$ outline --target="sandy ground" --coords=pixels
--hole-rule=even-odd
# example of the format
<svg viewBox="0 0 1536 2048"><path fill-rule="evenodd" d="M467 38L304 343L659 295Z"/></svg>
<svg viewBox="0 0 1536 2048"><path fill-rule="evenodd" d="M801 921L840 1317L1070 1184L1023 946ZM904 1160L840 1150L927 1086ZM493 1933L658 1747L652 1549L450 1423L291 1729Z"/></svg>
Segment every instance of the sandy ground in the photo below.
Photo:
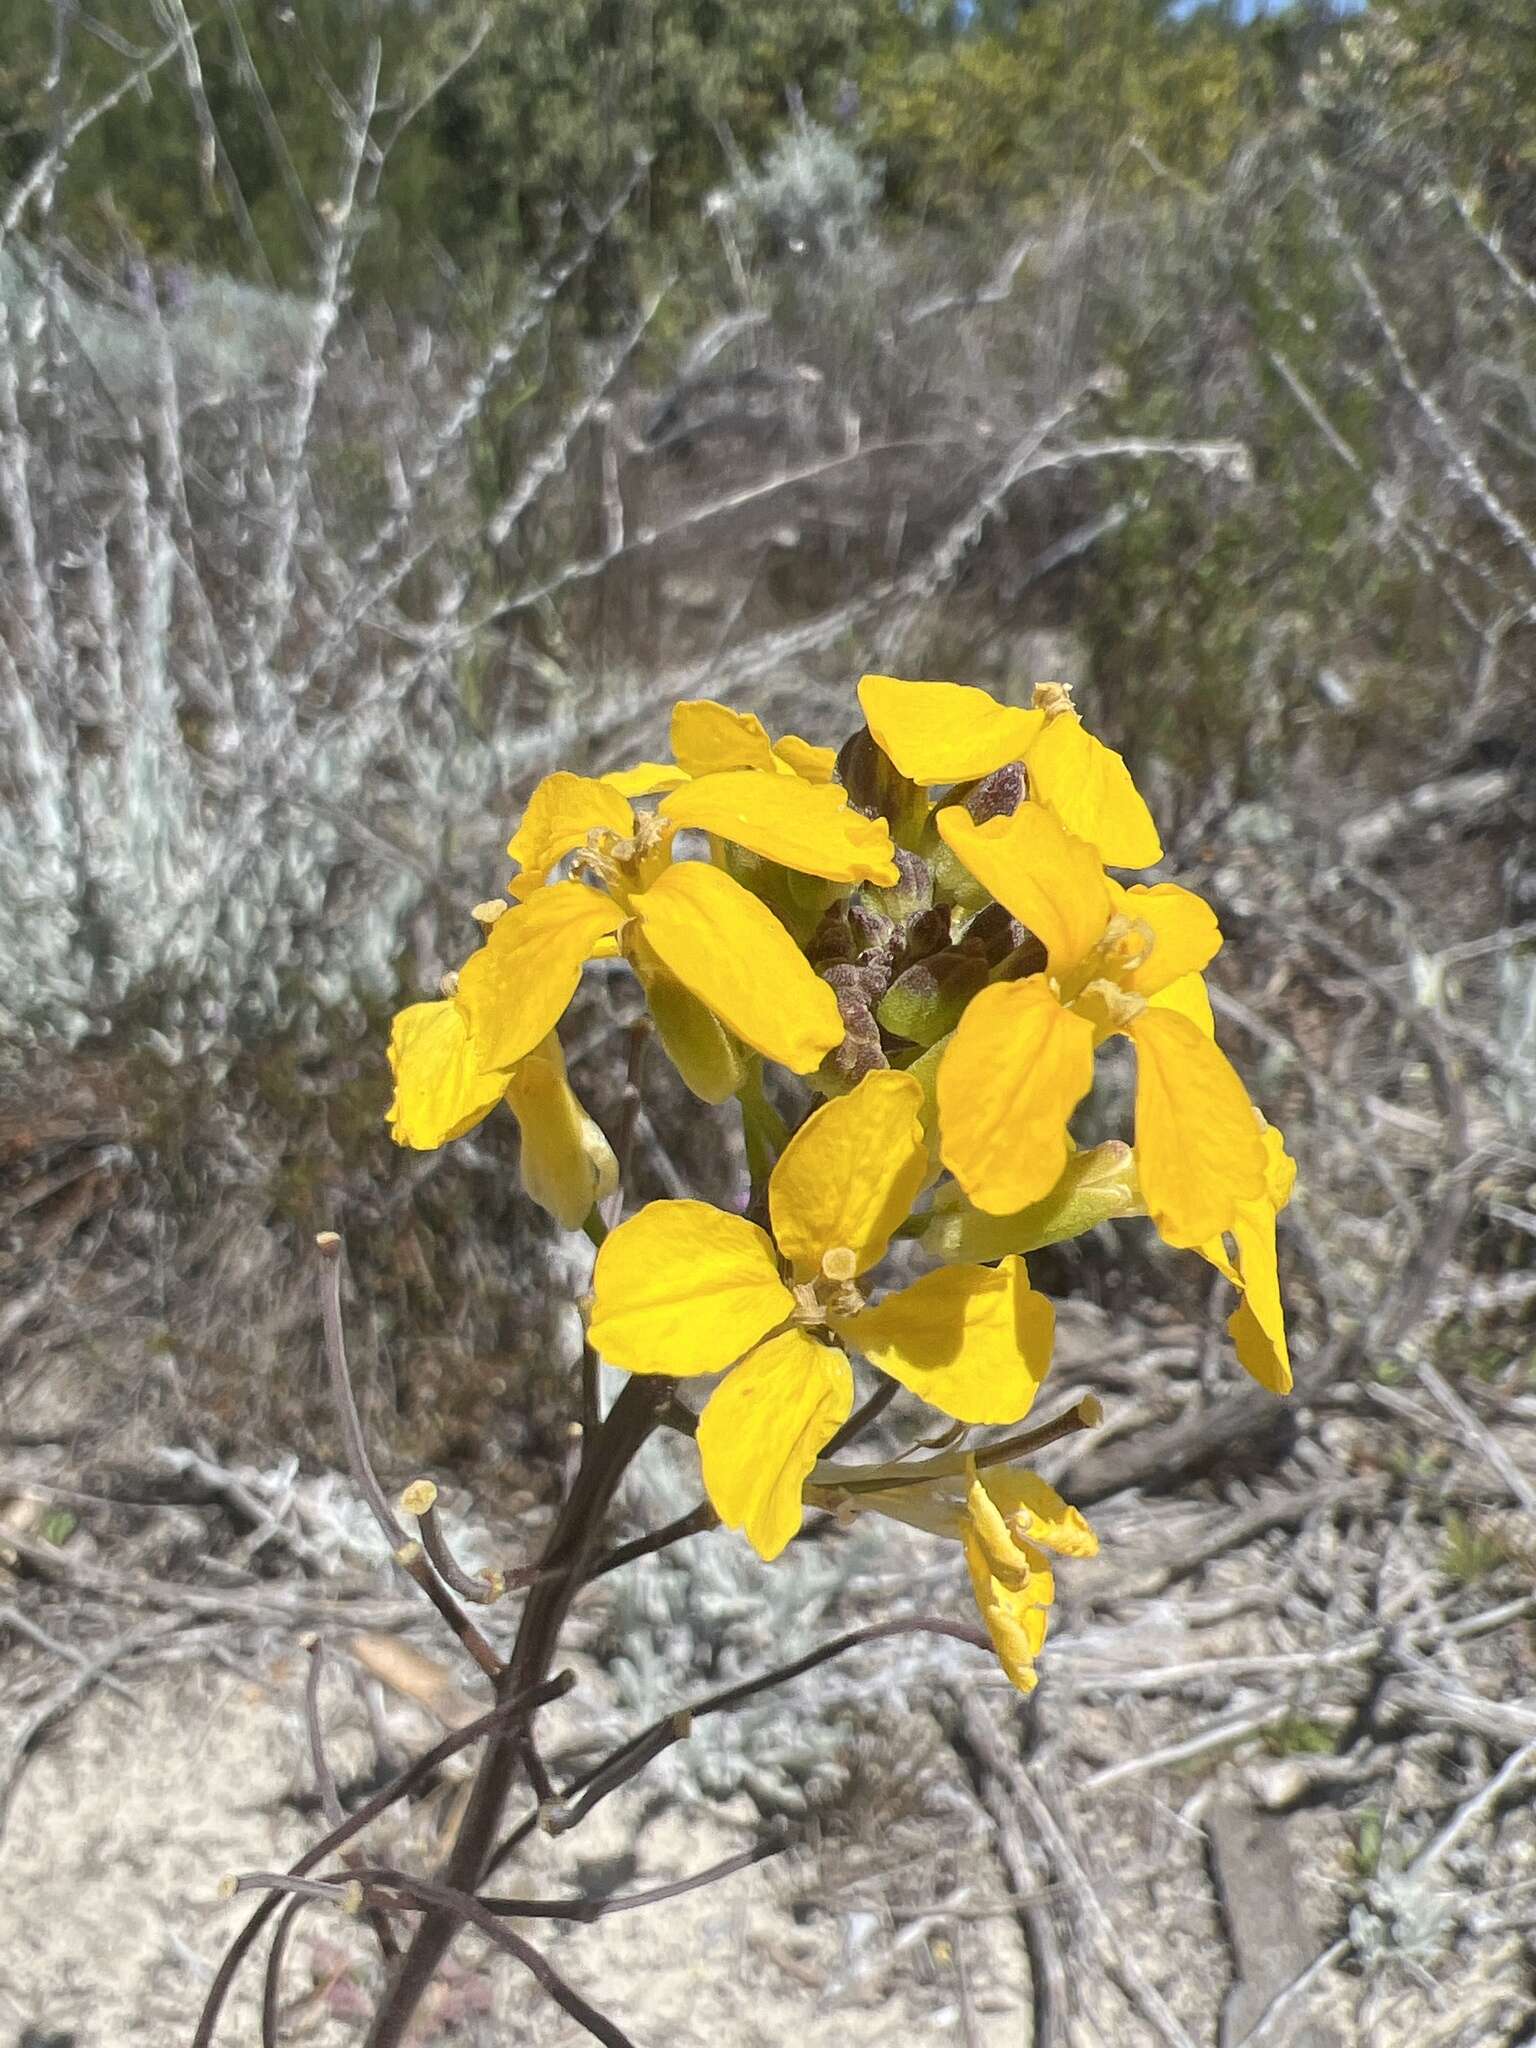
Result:
<svg viewBox="0 0 1536 2048"><path fill-rule="evenodd" d="M216 1958L250 1902L218 1900L219 1879L238 1870L279 1868L302 1853L316 1829L294 1802L310 1791L302 1720L303 1658L280 1653L246 1677L215 1664L162 1670L133 1682L130 1700L98 1693L32 1761L8 1820L6 1900L0 1905L1 2009L13 2040L65 2038L77 2048L187 2043ZM729 1877L713 1888L593 1926L539 1931L555 1967L643 2042L781 2048L835 2011L838 2036L849 2043L967 2038L985 2048L1005 2048L1026 2038L1025 1973L1020 1934L998 1876L984 1870L963 1922L880 1924L880 1915L816 1904L826 1871L803 1851ZM753 1839L755 1817L745 1802L720 1815L635 1798L617 1798L559 1844L536 1837L517 1884L537 1892L659 1883L727 1856ZM357 2040L371 1970L362 1931L328 1906L301 1915L286 1974L287 2038L325 2043ZM425 2039L557 2044L586 2038L509 1963L466 1937ZM217 2038L250 2043L259 2037L260 1961L247 1970ZM409 1823L419 1851L444 1822L442 1797ZM335 1747L338 1773L361 1751L361 1727L348 1727ZM345 1717L346 1697L328 1684L325 1705ZM380 1830L392 1851L407 1846L398 1827Z"/></svg>

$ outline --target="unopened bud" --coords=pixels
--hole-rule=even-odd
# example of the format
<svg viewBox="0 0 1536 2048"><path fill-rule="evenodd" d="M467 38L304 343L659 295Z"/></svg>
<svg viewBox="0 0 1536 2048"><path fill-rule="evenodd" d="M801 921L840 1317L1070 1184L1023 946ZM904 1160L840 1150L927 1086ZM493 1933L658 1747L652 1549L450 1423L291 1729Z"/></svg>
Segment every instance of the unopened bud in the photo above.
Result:
<svg viewBox="0 0 1536 2048"><path fill-rule="evenodd" d="M953 918L949 905L932 905L910 917L898 934L898 955L902 969L943 950L950 943Z"/></svg>
<svg viewBox="0 0 1536 2048"><path fill-rule="evenodd" d="M987 982L987 965L979 950L955 948L912 965L894 981L875 1010L876 1020L887 1033L927 1048L955 1028L968 1003Z"/></svg>
<svg viewBox="0 0 1536 2048"><path fill-rule="evenodd" d="M982 825L993 818L1011 816L1025 799L1028 788L1026 771L1021 763L1009 763L977 781L962 800L976 825Z"/></svg>
<svg viewBox="0 0 1536 2048"><path fill-rule="evenodd" d="M899 847L895 849L894 858L898 871L898 881L888 888L870 891L871 897L890 918L899 922L927 909L932 905L933 893L932 873L927 863L913 853Z"/></svg>
<svg viewBox="0 0 1536 2048"><path fill-rule="evenodd" d="M844 745L837 758L837 771L852 807L867 816L884 818L898 846L913 847L922 830L930 808L927 792L900 774L866 729L861 727Z"/></svg>

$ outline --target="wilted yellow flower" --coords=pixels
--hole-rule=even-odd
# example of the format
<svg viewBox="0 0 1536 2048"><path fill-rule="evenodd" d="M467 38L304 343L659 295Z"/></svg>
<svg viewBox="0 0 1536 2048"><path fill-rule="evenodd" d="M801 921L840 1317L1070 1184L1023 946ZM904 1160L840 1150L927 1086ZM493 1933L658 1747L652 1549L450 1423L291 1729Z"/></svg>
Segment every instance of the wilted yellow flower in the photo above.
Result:
<svg viewBox="0 0 1536 2048"><path fill-rule="evenodd" d="M851 1410L854 1379L843 1347L855 1351L939 1410L964 1422L1012 1422L1028 1411L1049 1363L1055 1316L1049 1302L1030 1289L1023 1259L1007 1258L997 1267L953 1265L927 1275L873 1307L855 1283L881 1259L923 1181L927 1154L918 1117L922 1089L911 1076L882 1069L814 1112L788 1144L769 1178L768 1203L773 1235L740 1217L688 1200L652 1202L614 1230L600 1248L595 1269L590 1341L609 1362L631 1372L677 1375L728 1372L703 1409L697 1432L705 1487L724 1523L744 1530L764 1558L777 1556L800 1526L802 1482Z"/></svg>
<svg viewBox="0 0 1536 2048"><path fill-rule="evenodd" d="M929 1468L893 1463L883 1467L842 1469L831 1463L818 1465L804 1491L807 1501L843 1513L878 1512L962 1543L979 1609L1006 1673L1021 1692L1033 1691L1037 1681L1034 1665L1046 1636L1048 1610L1054 1600L1054 1581L1047 1552L1081 1558L1097 1555L1098 1540L1089 1523L1037 1474L1003 1464L981 1470L972 1455L956 1474L953 1459L935 1460Z"/></svg>
<svg viewBox="0 0 1536 2048"><path fill-rule="evenodd" d="M897 872L886 827L851 810L841 788L747 768L703 775L666 793L655 812L637 814L627 796L608 782L558 771L538 784L508 850L522 867L510 890L519 901L492 925L486 944L464 964L456 997L468 1023L473 1058L483 1071L507 1070L542 1040L565 1010L588 958L623 951L655 996L658 1021L685 1074L711 1100L732 1092L737 1074L727 1049L711 1043L707 1023L686 1006L688 996L750 1048L801 1073L813 1070L844 1034L835 999L770 910L727 873L704 862L672 860L672 841L680 828L700 829L801 873L845 883L894 880ZM550 882L557 864L573 853L582 879Z"/></svg>
<svg viewBox="0 0 1536 2048"><path fill-rule="evenodd" d="M1048 808L1067 831L1091 844L1105 865L1140 869L1163 857L1158 832L1121 756L1086 731L1065 687L1048 683L1036 687L1032 709L1004 705L976 687L940 682L914 682L867 674L859 685L859 699L872 736L897 769L910 780L928 787L974 780L1016 761L1026 765L1032 799Z"/></svg>
<svg viewBox="0 0 1536 2048"><path fill-rule="evenodd" d="M570 1090L560 1045L553 1033L510 1070L486 1073L471 1058L466 1020L453 999L411 1005L394 1017L389 1050L396 1091L387 1115L396 1143L416 1149L434 1150L476 1127L504 1098L517 1119L522 1137L521 1178L528 1195L569 1229L579 1228L594 1206L617 1186L617 1163L609 1143Z"/></svg>
<svg viewBox="0 0 1536 2048"><path fill-rule="evenodd" d="M939 812L937 828L957 859L1046 946L1046 971L985 988L970 1003L941 1061L936 1082L941 1156L973 1203L992 1213L1009 1214L1047 1197L1069 1160L1067 1122L1092 1085L1095 1048L1114 1033L1129 1036L1137 1050L1136 1141L1141 1191L1148 1211L1168 1243L1194 1248L1234 1227L1239 1204L1263 1197L1265 1165L1257 1115L1235 1070L1215 1045L1200 974L1222 943L1215 916L1199 897L1172 883L1126 889L1104 874L1095 847L1068 832L1049 810L1030 799L1011 815L978 825L960 805Z"/></svg>

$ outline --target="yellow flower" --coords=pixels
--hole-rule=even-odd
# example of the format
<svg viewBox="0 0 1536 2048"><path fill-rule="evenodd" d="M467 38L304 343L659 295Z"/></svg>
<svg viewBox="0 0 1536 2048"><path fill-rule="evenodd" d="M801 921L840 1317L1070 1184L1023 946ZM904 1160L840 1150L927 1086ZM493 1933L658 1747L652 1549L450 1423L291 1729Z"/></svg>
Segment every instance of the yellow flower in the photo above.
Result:
<svg viewBox="0 0 1536 2048"><path fill-rule="evenodd" d="M925 786L971 781L1015 761L1026 765L1031 797L1048 808L1068 832L1090 843L1104 865L1132 868L1151 866L1163 857L1156 826L1120 755L1086 731L1063 685L1037 685L1031 710L1002 704L981 689L944 682L913 682L867 674L859 686L859 697L871 735L901 774Z"/></svg>
<svg viewBox="0 0 1536 2048"><path fill-rule="evenodd" d="M641 762L633 768L604 774L602 782L627 797L667 793L703 775L751 769L781 775L792 775L812 784L831 784L836 770L836 750L815 745L791 734L773 743L758 717L710 700L681 700L674 708L670 724L674 763Z"/></svg>
<svg viewBox="0 0 1536 2048"><path fill-rule="evenodd" d="M590 1339L606 1360L630 1372L687 1375L727 1371L699 1418L698 1441L706 1490L725 1524L742 1529L765 1559L778 1555L801 1524L801 1485L852 1407L853 1378L844 1348L854 1350L941 1411L963 1422L1012 1422L1028 1411L1049 1362L1055 1317L1050 1303L1030 1289L1023 1259L1009 1258L996 1267L949 1265L870 1307L855 1283L880 1261L924 1179L927 1158L918 1116L922 1090L912 1076L881 1069L813 1113L788 1144L769 1178L768 1203L773 1236L746 1219L687 1200L652 1202L609 1234L596 1259Z"/></svg>
<svg viewBox="0 0 1536 2048"><path fill-rule="evenodd" d="M1046 807L1029 800L1014 813L979 825L958 805L939 812L937 829L960 862L1046 946L1046 971L985 988L971 1001L944 1054L936 1077L941 1157L977 1208L1005 1216L1045 1199L1060 1179L1069 1158L1068 1121L1092 1084L1094 1051L1109 1036L1123 1032L1137 1051L1136 1148L1142 1197L1160 1233L1174 1246L1197 1247L1235 1227L1240 1204L1261 1198L1265 1189L1265 1157L1256 1114L1238 1077L1206 1026L1210 1010L1199 974L1222 943L1215 916L1199 897L1173 884L1124 888L1103 874L1095 848L1068 832Z"/></svg>
<svg viewBox="0 0 1536 2048"><path fill-rule="evenodd" d="M979 1609L1007 1676L1022 1693L1034 1690L1037 1680L1034 1663L1042 1648L1055 1586L1047 1552L1083 1559L1098 1554L1098 1539L1087 1521L1036 1474L1013 1466L979 1468L971 1455L957 1474L953 1458L934 1460L927 1466L896 1463L874 1468L841 1468L829 1463L818 1465L804 1491L807 1501L847 1515L871 1510L961 1542Z"/></svg>
<svg viewBox="0 0 1536 2048"><path fill-rule="evenodd" d="M732 1092L740 1076L719 1024L754 1050L801 1073L812 1071L844 1035L835 999L768 907L721 869L699 862L671 860L674 835L684 827L708 832L803 873L845 883L894 880L897 872L885 826L849 809L843 790L748 768L705 775L666 794L655 813L637 814L623 792L600 780L558 772L536 788L508 851L523 867L511 890L518 902L493 924L486 943L462 968L456 999L468 1023L473 1058L482 1072L507 1070L545 1037L568 1005L587 958L622 951L646 983L667 1045L692 1086L714 1101ZM555 866L572 853L585 880L549 881Z"/></svg>
<svg viewBox="0 0 1536 2048"><path fill-rule="evenodd" d="M594 1206L617 1187L617 1161L604 1135L582 1108L568 1083L562 1051L553 1033L509 1071L482 1072L471 1057L466 1021L453 1000L440 1000L409 1006L395 1016L388 1053L396 1088L387 1116L396 1142L414 1149L434 1150L473 1129L505 1098L518 1122L522 1138L521 1175L526 1193L567 1228L579 1228Z"/></svg>

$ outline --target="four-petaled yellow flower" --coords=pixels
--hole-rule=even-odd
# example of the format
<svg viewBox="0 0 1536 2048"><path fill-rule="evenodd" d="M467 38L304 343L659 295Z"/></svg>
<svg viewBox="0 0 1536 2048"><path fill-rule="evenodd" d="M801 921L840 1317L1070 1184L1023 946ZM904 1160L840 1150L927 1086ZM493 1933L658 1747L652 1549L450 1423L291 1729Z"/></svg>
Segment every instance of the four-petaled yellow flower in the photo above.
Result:
<svg viewBox="0 0 1536 2048"><path fill-rule="evenodd" d="M921 1087L914 1077L883 1069L814 1112L787 1145L769 1179L768 1206L773 1236L746 1219L688 1200L652 1202L610 1233L596 1258L590 1340L604 1359L630 1372L681 1375L727 1372L700 1415L698 1441L706 1490L725 1524L741 1528L765 1559L778 1555L801 1524L803 1481L852 1408L853 1382L846 1346L944 1413L966 1423L1011 1423L1028 1411L1050 1359L1055 1313L1031 1288L1022 1258L1006 1258L997 1267L956 1265L932 1272L874 1306L867 1305L857 1281L880 1261L924 1180L928 1158L919 1119Z"/></svg>
<svg viewBox="0 0 1536 2048"><path fill-rule="evenodd" d="M1199 897L1173 884L1124 888L1104 874L1095 847L1068 832L1046 807L1029 799L1012 814L977 824L960 805L939 812L937 829L958 860L1045 946L1045 971L986 987L969 1004L938 1066L937 1091L941 1157L976 1207L1004 1215L1045 1198L1068 1165L1067 1121L1092 1085L1095 1048L1114 1033L1129 1036L1137 1051L1136 1148L1142 1198L1160 1233L1174 1246L1196 1247L1234 1227L1240 1203L1262 1198L1266 1184L1260 1122L1238 1075L1215 1044L1201 972L1222 943L1215 916Z"/></svg>
<svg viewBox="0 0 1536 2048"><path fill-rule="evenodd" d="M1097 1555L1099 1541L1086 1519L1039 1476L1022 1468L1000 1465L979 1469L974 1455L962 1461L946 1456L924 1463L842 1468L828 1462L818 1465L805 1489L806 1500L846 1516L871 1510L962 1543L978 1606L1006 1674L1021 1692L1032 1692L1037 1681L1033 1663L1043 1646L1055 1586L1047 1552L1081 1559Z"/></svg>
<svg viewBox="0 0 1536 2048"><path fill-rule="evenodd" d="M747 767L699 776L664 794L655 812L637 813L624 792L605 781L558 771L536 787L508 851L522 866L510 892L519 900L494 923L486 943L462 968L456 998L468 1025L472 1055L483 1072L508 1070L547 1035L567 1007L588 958L622 952L646 984L668 1049L680 1053L686 1079L709 1099L724 1099L739 1078L727 1055L708 1044L708 1018L755 1051L801 1073L812 1071L844 1035L835 997L767 906L723 870L706 862L672 859L674 835L685 828L711 834L802 874L842 883L890 883L898 875L885 825L851 810L840 787ZM568 855L581 878L549 880Z"/></svg>

